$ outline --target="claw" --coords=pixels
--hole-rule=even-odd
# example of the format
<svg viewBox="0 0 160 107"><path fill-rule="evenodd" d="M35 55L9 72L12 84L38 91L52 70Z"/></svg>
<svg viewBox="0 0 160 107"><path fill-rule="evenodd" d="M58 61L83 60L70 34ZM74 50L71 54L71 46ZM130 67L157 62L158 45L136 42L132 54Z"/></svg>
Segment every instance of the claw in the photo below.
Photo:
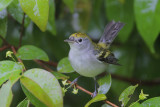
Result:
<svg viewBox="0 0 160 107"><path fill-rule="evenodd" d="M77 78L72 81L69 87L70 87L76 84L79 78L78 76Z"/></svg>
<svg viewBox="0 0 160 107"><path fill-rule="evenodd" d="M92 93L91 97L93 98L97 96L97 91L96 90Z"/></svg>
<svg viewBox="0 0 160 107"><path fill-rule="evenodd" d="M70 85L72 86L73 85L77 83L78 79L79 78L77 78L73 80Z"/></svg>
<svg viewBox="0 0 160 107"><path fill-rule="evenodd" d="M96 83L97 85L96 78L94 76L95 86L95 91L92 93L91 97L93 98L97 96L97 88Z"/></svg>

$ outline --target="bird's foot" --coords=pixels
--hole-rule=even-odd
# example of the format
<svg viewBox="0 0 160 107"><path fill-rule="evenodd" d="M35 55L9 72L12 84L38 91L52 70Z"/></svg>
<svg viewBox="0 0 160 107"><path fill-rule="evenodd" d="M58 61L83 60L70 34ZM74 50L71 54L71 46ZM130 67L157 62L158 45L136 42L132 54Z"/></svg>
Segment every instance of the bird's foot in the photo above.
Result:
<svg viewBox="0 0 160 107"><path fill-rule="evenodd" d="M96 89L92 94L91 96L92 98L96 97L98 93L97 93Z"/></svg>
<svg viewBox="0 0 160 107"><path fill-rule="evenodd" d="M97 96L97 87L96 83L97 85L96 78L97 77L94 77L95 85L95 90L92 94L91 97L93 98Z"/></svg>

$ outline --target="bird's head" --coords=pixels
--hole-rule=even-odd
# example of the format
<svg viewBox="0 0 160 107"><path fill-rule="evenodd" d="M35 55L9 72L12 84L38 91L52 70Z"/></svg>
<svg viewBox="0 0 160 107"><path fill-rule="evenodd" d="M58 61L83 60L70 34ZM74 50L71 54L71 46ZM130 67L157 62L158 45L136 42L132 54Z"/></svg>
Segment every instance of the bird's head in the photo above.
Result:
<svg viewBox="0 0 160 107"><path fill-rule="evenodd" d="M69 39L64 40L64 41L69 43L71 49L72 48L80 50L79 49L83 50L81 49L86 49L90 47L91 45L92 47L92 41L89 36L84 33L76 33L72 34L69 38Z"/></svg>

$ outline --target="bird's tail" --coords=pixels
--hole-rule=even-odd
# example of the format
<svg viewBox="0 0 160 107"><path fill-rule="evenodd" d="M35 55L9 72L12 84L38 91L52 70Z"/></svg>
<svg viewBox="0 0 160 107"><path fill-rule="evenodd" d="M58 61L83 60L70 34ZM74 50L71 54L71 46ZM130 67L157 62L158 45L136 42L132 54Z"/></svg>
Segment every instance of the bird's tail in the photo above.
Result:
<svg viewBox="0 0 160 107"><path fill-rule="evenodd" d="M125 24L120 22L111 21L109 24L107 24L104 30L104 32L102 36L99 41L99 43L103 43L107 45L107 47L111 44L117 35L118 33L122 28Z"/></svg>

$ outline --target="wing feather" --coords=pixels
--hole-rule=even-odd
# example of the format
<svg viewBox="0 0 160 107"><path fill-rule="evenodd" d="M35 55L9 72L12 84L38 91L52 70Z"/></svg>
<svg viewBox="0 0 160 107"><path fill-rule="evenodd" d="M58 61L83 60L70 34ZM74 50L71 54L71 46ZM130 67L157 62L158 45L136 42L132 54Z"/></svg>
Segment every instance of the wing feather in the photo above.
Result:
<svg viewBox="0 0 160 107"><path fill-rule="evenodd" d="M100 42L107 44L105 45L110 45L113 41L117 35L119 31L123 28L124 24L124 23L112 21L110 22L108 23L110 24L107 24L104 30L104 34L103 32L101 39L100 37L99 43L102 43Z"/></svg>
<svg viewBox="0 0 160 107"><path fill-rule="evenodd" d="M98 60L105 63L117 65L121 65L118 63L118 59L114 56L115 55L108 50L103 48L99 49L101 50L95 50L94 53L97 57Z"/></svg>

